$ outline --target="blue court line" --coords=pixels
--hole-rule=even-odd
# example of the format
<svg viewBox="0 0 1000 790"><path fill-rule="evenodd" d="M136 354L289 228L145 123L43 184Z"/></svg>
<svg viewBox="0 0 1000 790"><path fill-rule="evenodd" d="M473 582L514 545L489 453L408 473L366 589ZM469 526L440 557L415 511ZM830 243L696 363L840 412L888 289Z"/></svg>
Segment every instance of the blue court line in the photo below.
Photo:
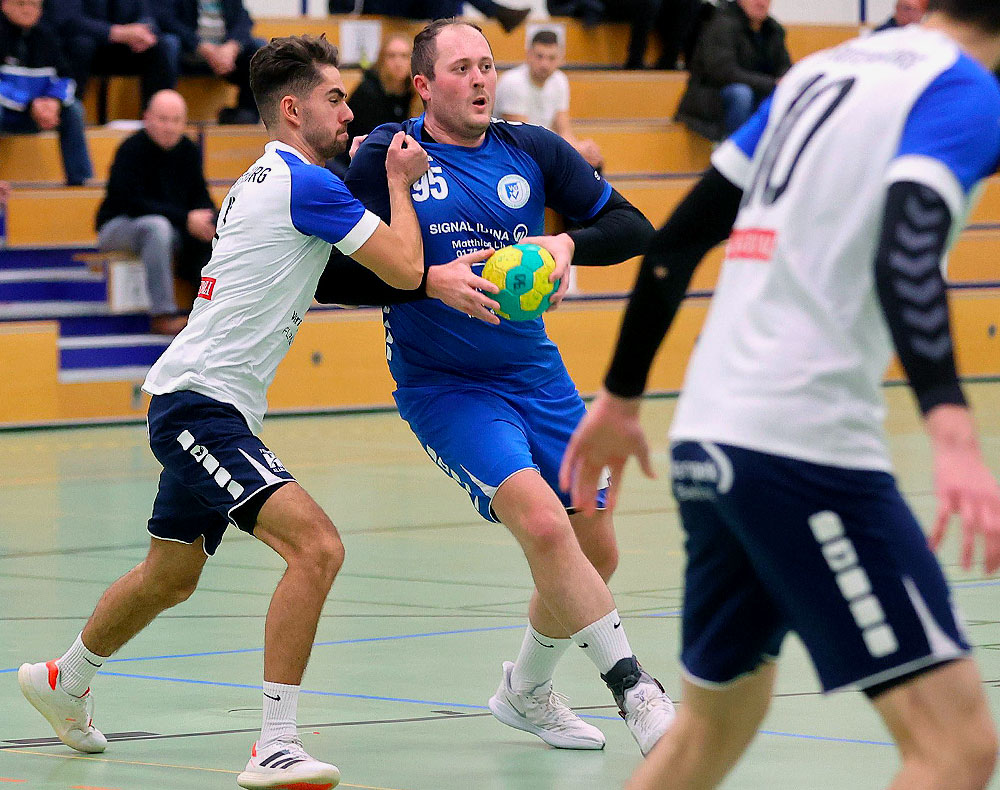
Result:
<svg viewBox="0 0 1000 790"><path fill-rule="evenodd" d="M338 698L403 703L437 707L447 710L457 708L480 711L488 711L487 706L462 703L356 694L302 689L300 694ZM261 691L263 687L256 685L137 674L128 673L106 672L101 675L126 678L218 687L236 688ZM759 734L780 737L797 738L825 742L863 745L894 746L893 742L783 732L766 730L761 730ZM620 721L620 716L607 716L594 714L578 713L581 718L608 721Z"/></svg>
<svg viewBox="0 0 1000 790"><path fill-rule="evenodd" d="M955 588L967 588L988 587L1000 585L1000 579L992 580L973 582L963 582L950 584L950 587Z"/></svg>
<svg viewBox="0 0 1000 790"><path fill-rule="evenodd" d="M502 631L507 630L524 629L524 623L513 625L417 633L400 635L339 640L314 643L313 648L319 647L389 641L440 636ZM263 647L258 647L217 651L210 651L181 654L171 654L109 659L105 664L145 661L256 653L263 653ZM668 617L679 615L680 611L673 612L647 613L633 616L635 617L650 618ZM0 670L0 674L15 672L16 668Z"/></svg>

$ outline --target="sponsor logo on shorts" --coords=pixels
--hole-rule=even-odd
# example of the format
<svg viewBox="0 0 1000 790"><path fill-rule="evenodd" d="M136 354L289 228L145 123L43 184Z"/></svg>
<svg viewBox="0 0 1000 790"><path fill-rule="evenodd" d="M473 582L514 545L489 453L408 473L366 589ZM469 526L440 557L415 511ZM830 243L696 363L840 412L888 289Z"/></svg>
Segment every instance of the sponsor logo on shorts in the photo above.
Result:
<svg viewBox="0 0 1000 790"><path fill-rule="evenodd" d="M216 278L206 277L202 277L200 283L199 289L197 294L197 298L203 298L207 300L211 300L213 295L215 285L217 281Z"/></svg>
<svg viewBox="0 0 1000 790"><path fill-rule="evenodd" d="M870 580L865 570L860 566L853 542L846 536L842 520L836 513L827 510L813 514L807 521L830 569L834 573L836 582L862 635L863 640L871 656L881 658L896 652L899 648L898 640L891 626L887 623L882 605L873 593Z"/></svg>
<svg viewBox="0 0 1000 790"><path fill-rule="evenodd" d="M276 457L274 453L269 450L262 448L260 451L265 461L273 472L287 472L286 468L283 465L280 460Z"/></svg>
<svg viewBox="0 0 1000 790"><path fill-rule="evenodd" d="M231 478L233 477L208 450L205 446L198 444L192 433L188 430L184 430L176 439L183 449L187 451L205 470L213 479L219 487L227 491L232 497L235 502L243 495L245 489L241 484Z"/></svg>

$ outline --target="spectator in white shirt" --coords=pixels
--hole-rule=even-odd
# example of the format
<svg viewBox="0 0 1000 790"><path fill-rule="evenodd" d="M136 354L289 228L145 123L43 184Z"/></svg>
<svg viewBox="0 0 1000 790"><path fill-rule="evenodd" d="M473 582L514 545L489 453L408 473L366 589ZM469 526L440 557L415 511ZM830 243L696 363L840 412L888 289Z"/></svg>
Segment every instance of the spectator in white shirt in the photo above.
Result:
<svg viewBox="0 0 1000 790"><path fill-rule="evenodd" d="M525 63L503 74L497 83L495 113L506 120L535 124L552 130L572 145L595 170L603 169L604 161L599 147L593 140L577 138L573 131L569 110L570 104L570 88L568 79L560 67L563 61L563 52L555 32L542 29L534 35L527 50Z"/></svg>

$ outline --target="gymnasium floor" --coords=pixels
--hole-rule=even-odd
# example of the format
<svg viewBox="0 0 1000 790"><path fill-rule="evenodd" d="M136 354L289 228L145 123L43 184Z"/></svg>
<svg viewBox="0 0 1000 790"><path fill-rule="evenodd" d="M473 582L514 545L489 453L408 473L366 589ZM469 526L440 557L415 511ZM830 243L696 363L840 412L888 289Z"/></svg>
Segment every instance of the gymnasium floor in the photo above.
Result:
<svg viewBox="0 0 1000 790"><path fill-rule="evenodd" d="M608 735L604 752L560 752L492 720L484 705L498 683L500 661L513 658L520 643L530 585L525 561L504 529L479 521L463 492L432 465L395 414L271 419L262 437L331 515L343 533L348 559L324 612L299 707L302 737L310 752L341 767L344 788L408 790L571 790L621 787L640 756L590 663L575 652L568 654L556 676L557 688ZM98 725L115 740L103 755L83 756L47 741L52 731L19 695L14 674L19 663L57 657L79 631L103 588L142 558L148 541L144 529L159 472L140 426L0 433L0 601L0 783L37 790L198 790L233 787L259 725L262 627L268 600L281 571L281 560L247 536L231 530L192 600L168 613L121 651L94 683ZM856 692L823 699L798 643L787 642L774 705L762 733L725 788L874 790L887 784L896 760L885 730ZM649 481L630 468L617 520L623 559L612 586L638 656L675 693L682 554L675 509L667 488L665 430L674 401L652 400L644 410L661 480ZM1000 710L1000 581L957 568L955 533L942 555L965 614L994 710ZM902 487L925 524L933 511L928 449L906 390L891 388L889 421ZM990 465L1000 473L1000 384L970 385Z"/></svg>

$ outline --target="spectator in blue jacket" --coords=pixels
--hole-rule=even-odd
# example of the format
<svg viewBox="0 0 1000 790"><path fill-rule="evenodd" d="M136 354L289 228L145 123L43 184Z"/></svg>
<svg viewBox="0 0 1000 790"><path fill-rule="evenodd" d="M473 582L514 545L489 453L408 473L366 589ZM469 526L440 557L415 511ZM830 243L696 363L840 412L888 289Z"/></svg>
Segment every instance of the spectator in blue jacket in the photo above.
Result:
<svg viewBox="0 0 1000 790"><path fill-rule="evenodd" d="M183 74L215 74L240 88L236 107L223 109L219 117L219 123L258 123L259 117L249 81L249 65L251 57L265 42L251 35L252 21L241 0L158 0L157 19L164 32L176 36L180 42L179 71Z"/></svg>
<svg viewBox="0 0 1000 790"><path fill-rule="evenodd" d="M143 108L154 93L162 89L173 88L177 80L176 64L180 45L176 37L160 35L151 7L156 0L46 0L47 14L56 26L63 44L67 65L82 95L90 75L130 74L140 76Z"/></svg>
<svg viewBox="0 0 1000 790"><path fill-rule="evenodd" d="M83 108L76 98L74 81L67 76L63 65L57 36L48 26L39 24L42 16L42 0L0 0L0 133L29 133L58 130L66 183L70 185L82 185L93 173L85 138Z"/></svg>

